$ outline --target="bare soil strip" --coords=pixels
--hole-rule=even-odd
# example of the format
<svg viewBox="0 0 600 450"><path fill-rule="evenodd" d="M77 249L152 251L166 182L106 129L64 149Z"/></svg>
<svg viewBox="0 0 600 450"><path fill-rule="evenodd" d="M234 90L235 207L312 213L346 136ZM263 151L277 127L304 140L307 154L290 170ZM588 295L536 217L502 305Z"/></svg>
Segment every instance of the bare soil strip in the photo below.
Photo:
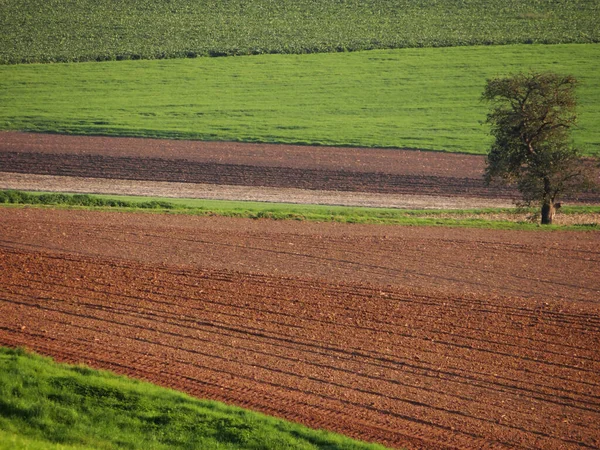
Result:
<svg viewBox="0 0 600 450"><path fill-rule="evenodd" d="M120 179L214 184L319 190L405 194L451 195L515 199L515 190L502 187L491 189L485 186L482 179L411 175L400 175L372 172L359 172L289 167L270 167L232 164L202 163L185 160L178 160L155 158L110 157L98 155L80 155L33 153L0 152L0 171L33 174Z"/></svg>
<svg viewBox="0 0 600 450"><path fill-rule="evenodd" d="M545 300L551 299L598 304L600 300L600 234L596 232L537 232L391 226L241 219L190 216L31 209L0 208L1 243L17 248L66 252L104 258L123 258L155 264L182 265L221 270L234 270L347 282L372 283L377 285L442 291L448 293L479 293L486 296L497 295L515 296Z"/></svg>
<svg viewBox="0 0 600 450"><path fill-rule="evenodd" d="M0 189L99 194L133 195L174 198L192 198L226 200L234 200L305 204L354 206L413 209L464 209L515 206L511 201L471 197L415 195L407 194L385 194L354 192L314 190L287 188L278 188L254 186L240 186L170 182L109 179L27 174L0 172Z"/></svg>
<svg viewBox="0 0 600 450"><path fill-rule="evenodd" d="M0 133L0 171L27 174L206 184L281 188L311 190L450 197L454 196L511 200L519 197L515 189L503 186L486 187L482 179L484 159L478 156L395 150L336 148L182 141L164 141L147 139L61 136L18 133ZM589 203L600 203L600 193L587 192L568 200Z"/></svg>
<svg viewBox="0 0 600 450"><path fill-rule="evenodd" d="M371 172L404 175L438 176L460 178L481 178L485 165L484 157L475 155L452 154L439 152L393 149L355 148L221 142L192 141L138 138L121 138L97 136L73 136L53 134L10 132L0 132L0 152L37 153L81 155L99 155L108 157L141 158L151 158L180 160L184 159L195 162L268 167L292 167L306 169L338 170L358 172Z"/></svg>

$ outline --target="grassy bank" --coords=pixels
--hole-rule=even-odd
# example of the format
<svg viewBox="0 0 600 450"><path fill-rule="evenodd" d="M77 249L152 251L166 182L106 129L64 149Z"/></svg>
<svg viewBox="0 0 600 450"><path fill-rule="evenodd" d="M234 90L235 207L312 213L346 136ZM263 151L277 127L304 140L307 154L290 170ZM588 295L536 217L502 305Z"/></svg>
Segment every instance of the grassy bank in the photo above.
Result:
<svg viewBox="0 0 600 450"><path fill-rule="evenodd" d="M311 55L264 55L234 58L206 58L158 61L136 61L70 64L0 66L0 129L185 139L294 143L375 147L400 147L478 153L484 153L491 141L487 127L481 125L489 107L480 101L486 78L535 69L574 74L578 79L579 126L573 133L575 142L587 155L600 155L600 44L550 46L532 45L414 49Z"/></svg>
<svg viewBox="0 0 600 450"><path fill-rule="evenodd" d="M600 5L596 1L582 0L524 1L518 0L438 0L434 1L414 0L278 0L230 0L226 2L182 0L159 1L151 0L14 0L0 2L0 63L87 61L95 60L175 58L202 56L239 55L270 53L303 53L349 51L390 48L528 43L587 43L600 41Z"/></svg>
<svg viewBox="0 0 600 450"><path fill-rule="evenodd" d="M538 230L600 230L598 219L600 212L600 206L566 206L561 209L561 216L577 216L577 220L565 220L569 225L541 226L532 222L531 217L538 212L532 209L500 208L461 210L407 210L401 209L311 205L192 199L153 198L132 196L67 194L9 191L0 191L0 205L52 207L57 208L107 210L183 214L281 220L300 220L324 222L354 223L413 226L444 226L478 228Z"/></svg>
<svg viewBox="0 0 600 450"><path fill-rule="evenodd" d="M336 434L311 429L217 402L195 399L180 393L102 371L97 371L81 366L59 365L48 359L16 349L0 348L0 448L23 449L28 448L107 449L126 448L131 450L200 448L211 449L384 449L378 445L362 443Z"/></svg>

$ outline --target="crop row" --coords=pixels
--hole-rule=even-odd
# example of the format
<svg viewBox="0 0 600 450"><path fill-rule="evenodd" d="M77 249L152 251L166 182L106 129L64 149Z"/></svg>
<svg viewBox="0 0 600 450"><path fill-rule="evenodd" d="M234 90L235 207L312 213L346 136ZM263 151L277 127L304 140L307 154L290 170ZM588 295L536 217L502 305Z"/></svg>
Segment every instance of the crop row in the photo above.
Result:
<svg viewBox="0 0 600 450"><path fill-rule="evenodd" d="M133 59L148 59L276 53L304 53L349 51L388 48L424 47L525 43L581 43L600 42L600 2L585 0L498 0L491 2L487 0L245 0L216 1L172 0L168 2L153 0L15 0L0 2L0 64Z"/></svg>

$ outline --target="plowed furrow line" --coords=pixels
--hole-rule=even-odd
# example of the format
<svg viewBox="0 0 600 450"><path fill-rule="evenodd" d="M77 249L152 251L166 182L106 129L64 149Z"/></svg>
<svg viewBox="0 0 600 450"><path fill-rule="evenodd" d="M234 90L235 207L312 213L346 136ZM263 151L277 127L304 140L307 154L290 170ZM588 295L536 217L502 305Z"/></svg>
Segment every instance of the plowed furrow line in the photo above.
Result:
<svg viewBox="0 0 600 450"><path fill-rule="evenodd" d="M323 256L321 251L314 254L303 252L295 252L251 245L232 244L228 242L218 242L214 238L210 241L197 238L186 238L185 241L194 244L221 247L233 247L242 248L249 251L280 255L286 255L296 258L301 258L311 264L317 265L323 262L332 262L340 266L359 267L361 271L371 273L375 275L404 274L409 273L416 276L427 278L441 286L449 282L479 286L486 286L487 281L476 281L476 277L469 279L447 276L436 275L434 270L427 271L427 267L437 267L432 263L418 256L422 267L419 271L405 267L399 269L400 265L383 266L379 264L371 264L363 261L347 259L346 255L342 253L343 257L336 258L331 256ZM588 287L584 285L561 282L551 278L545 279L540 278L535 281L547 290L546 296L562 299L564 294L555 293L549 286L561 286L575 290L573 300L585 301L584 297L579 298L579 292L584 291L590 294L597 294L600 290L599 288ZM530 280L530 278L520 275L508 273L500 273L496 271L484 269L477 265L473 265L473 271L500 278L504 280L513 278L517 281L513 287L505 286L505 288L520 295L531 295L535 293L518 287L521 283L517 280ZM165 235L146 235L151 238L159 238L160 242L171 241L182 241L183 239L170 236L165 233ZM448 266L463 271L467 268L447 262ZM123 240L130 243L134 240ZM165 249L169 245L164 243Z"/></svg>
<svg viewBox="0 0 600 450"><path fill-rule="evenodd" d="M515 248L511 243L474 241L450 241L441 239L431 241L444 243L450 251L457 248L466 253L484 251L487 257L502 257L508 253L515 257L515 255L524 255L527 260L534 259L538 256L551 257L559 261L555 264L547 267L546 278L542 281L568 286L581 287L570 283L561 284L556 282L562 278L565 260L581 261L581 256L571 256L561 248L537 248L530 246L523 248ZM394 250L401 252L403 259L419 259L421 263L426 264L427 260L422 258L423 254L423 249L417 247L413 241L400 241L392 238L383 240L379 237L372 238L364 237L373 241L367 252L358 250L354 242L343 238L329 238L328 242L341 255L354 255L357 261L378 261L387 260L394 257ZM315 243L314 239L293 235L281 237L281 249L286 249L285 243L293 241L296 247L302 248L304 252L318 256L322 251L322 244ZM591 264L600 260L585 258L590 264L587 276L591 277L595 274L600 274L600 265ZM264 236L252 235L252 241L264 241L269 247L279 244L270 236ZM492 275L498 274L496 266L491 270L483 269L479 262L473 262L472 269ZM529 278L513 273L502 275L525 279ZM452 267L461 268L465 267L450 263ZM470 260L461 262L469 264ZM485 262L490 263L491 258ZM569 249L569 253L573 250Z"/></svg>
<svg viewBox="0 0 600 450"><path fill-rule="evenodd" d="M487 264L494 255L505 255L509 252L514 259L515 252L526 255L527 262L539 255L546 257L553 254L560 262L545 268L545 278L536 276L535 280L546 287L546 291L553 290L547 286L562 286L576 290L579 295L581 290L600 294L600 285L595 288L586 288L582 282L576 284L559 281L564 278L564 261L568 258L565 251L560 249L549 253L547 248L537 250L530 248L518 251L513 250L509 243L505 246L498 243L464 242L460 250L466 253L485 250ZM397 256L389 249L396 247L398 243L391 241L382 246L380 241L375 241L368 251L357 251L355 243L342 239L332 239L332 245L346 260L350 254L356 256L356 261L364 262L369 261L392 261L387 267L390 270L403 265L393 262ZM460 265L449 261L445 262L449 267L464 270L466 265L476 273L482 273L489 277L498 277L504 280L512 279L517 280L530 280L532 275L502 271L500 267L484 268L479 261L462 260ZM423 251L410 245L402 245L397 252L402 254L402 260L418 260L420 268L435 267L435 264L423 257ZM304 253L316 257L322 253L322 245L315 244L313 240L305 239L300 242L298 247L302 248ZM585 274L588 279L593 279L595 274L600 274L600 265L595 265L590 262L589 270ZM270 248L276 245L271 238L252 236L253 240L264 240ZM297 241L298 237L290 237L290 240ZM306 252L311 248L315 252ZM527 292L523 290L516 290L522 293ZM581 260L581 258L571 258L575 260ZM456 244L452 243L452 249ZM581 278L584 274L579 274Z"/></svg>
<svg viewBox="0 0 600 450"><path fill-rule="evenodd" d="M142 287L137 287L136 292L140 296L127 296L101 282L95 281L95 286L101 286L107 290L101 291L96 287L92 288L81 288L60 283L63 279L60 275L56 277L47 277L43 281L27 280L28 283L42 283L46 285L50 282L55 287L60 287L71 293L76 293L83 289L82 295L107 295L121 297L129 297L134 300L143 301L150 301L146 295L165 297L163 301L152 299L159 305L152 305L153 308L165 306L169 308L177 307L168 300L174 297L184 302L186 307L201 311L206 309L205 305L210 304L225 308L230 308L236 311L241 309L284 316L296 320L300 317L304 320L323 323L326 327L335 324L350 326L357 318L351 314L328 314L329 320L321 319L319 314L311 316L311 310L307 308L297 309L292 309L285 307L289 304L285 298L267 297L273 300L273 307L262 301L267 298L259 294L245 293L241 300L233 291L211 287L209 292L219 292L223 300L219 301L210 295L205 293L196 296L185 297L177 291L182 291L178 283L169 286L163 282L154 289ZM476 336L483 328L455 325L456 330L462 330L470 332L462 336L458 331L447 332L435 327L435 321L440 319L440 311L429 314L420 312L418 316L411 318L411 328L417 327L426 328L432 332L446 337L455 343L476 341L483 344L514 349L522 349L530 351L535 357L541 357L540 352L558 356L562 359L566 356L565 349L559 344L545 341L540 349L533 348L529 339L525 340L523 344L517 344L499 340L482 339ZM398 329L387 329L391 327L396 328L397 317L390 317L387 321L379 320L375 317L365 317L363 312L362 323L369 323L373 325L365 328L398 335ZM587 356L580 351L577 355L577 360L586 360L590 362L595 362L592 356ZM517 329L510 333L502 333L506 336L511 336L511 342L519 341ZM242 301L249 296L260 302ZM204 306L198 309L190 305L200 303ZM549 344L558 347L556 351L551 350ZM194 287L199 291L204 292L196 283ZM448 318L449 312L445 310L441 312ZM413 336L402 333L403 337ZM509 320L505 326L512 325ZM456 321L461 319L457 314ZM381 316L381 312L373 315ZM485 334L494 334L492 331ZM360 302L364 299L356 299Z"/></svg>
<svg viewBox="0 0 600 450"><path fill-rule="evenodd" d="M348 401L341 401L346 404L346 408L348 405L357 406L361 406L360 404L356 404L356 402ZM543 433L529 430L528 432L532 433L538 436L550 437ZM411 417L410 421L413 422L422 423L425 421L412 419ZM304 391L296 389L291 389L302 394L306 393ZM186 360L182 362L187 366L185 367L189 366L189 362ZM204 369L213 369L210 367L200 366ZM250 381L254 380L254 376L246 379ZM275 387L280 386L275 383L269 383ZM402 417L404 416L397 414L393 416L398 416ZM336 401L335 397L330 399L331 400ZM284 391L290 388L285 387ZM376 408L370 407L368 409L374 409ZM172 362L169 366L170 367L172 366ZM145 359L147 357L144 355ZM127 358L127 355L124 357ZM471 436L471 434L467 434Z"/></svg>
<svg viewBox="0 0 600 450"><path fill-rule="evenodd" d="M435 324L443 313L445 320L454 316L457 323L464 319L464 312L458 307L451 308L441 308L428 313L420 311L417 317L410 317L411 327L419 324L435 333L495 345L532 350L532 342L539 342L543 346L540 350L547 354L565 355L565 348L576 348L585 351L583 347L576 347L563 343L564 335L558 331L544 330L544 335L551 336L555 335L559 337L556 341L527 339L522 343L514 343L519 340L518 334L520 327L514 327L514 317L493 309L478 310L470 312L487 313L484 318L488 320L490 314L497 316L496 320L504 323L504 328L513 332L500 332L472 326L473 320L469 319L469 326L455 323L454 328L468 333L461 335L458 331L448 332L436 329ZM271 301L274 307L263 309L254 308L255 302L235 302L236 298L232 298L233 291L226 287L220 288L212 286L209 291L219 297L203 293L202 296L194 296L187 299L227 307L242 307L246 309L275 313L297 318L300 314L304 317L311 312L310 308L314 306L314 302L300 300L299 289L293 286L289 296L283 291L287 286L277 290L274 294L280 294L280 298L270 294L245 293L245 297L250 297L259 301L264 300ZM361 314L361 323L373 324L362 328L391 332L385 329L386 326L397 326L397 322L409 320L404 317L411 315L404 312L401 317L390 313L390 308L379 311L364 308L360 309L333 305L327 309L341 312L320 313L309 317L314 321L329 324L333 323L351 326L356 319L356 312ZM172 286L161 285L151 288L139 288L142 293L150 295L173 295L168 292L175 292L183 282ZM533 322L544 321L548 316L552 317L552 312L531 310L532 314L529 316ZM482 332L489 336L501 336L499 340L483 339L475 336ZM411 305L415 303L414 299L393 299ZM556 323L566 323L553 317L551 326L556 329ZM364 304L366 298L356 296L355 303ZM379 296L379 303L393 303L386 298ZM593 359L578 352L577 359ZM570 326L580 321L565 321ZM506 342L506 337L510 337L512 342ZM557 348L556 352L551 350L550 346ZM330 319L321 319L324 315Z"/></svg>
<svg viewBox="0 0 600 450"><path fill-rule="evenodd" d="M168 324L170 325L171 323L164 320L164 317L150 317L148 323L142 326L142 330L144 327L151 326L153 322L158 321L159 323ZM117 322L113 320L100 317L95 317L90 315L86 316L93 319L97 319L101 321L107 321L105 320L111 321L114 323L118 323L121 325L126 325L126 323L121 322ZM574 401L574 399L561 395L557 398L560 398L566 400L570 403ZM125 311L121 311L116 314L112 315L118 317L122 317L127 314ZM328 368L336 370L341 370L336 368L328 366L322 366L322 365L318 368ZM178 331L182 327L181 324L175 323ZM80 310L81 305L77 304L76 307ZM184 336L176 332L175 336ZM266 355L262 355L262 357L267 356L268 358L269 354L268 352ZM137 317L142 315L136 314L132 314ZM193 336L194 339L198 339L198 336ZM196 331L192 326L191 328L192 331ZM208 339L207 342L211 343L210 339ZM553 393L553 396L556 396L557 393ZM584 407L582 409L590 409ZM354 367L352 370L356 370Z"/></svg>
<svg viewBox="0 0 600 450"><path fill-rule="evenodd" d="M165 252L173 247L165 241L189 242L195 245L244 249L245 251L286 256L303 259L303 265L318 267L324 263L335 263L337 269L340 270L345 267L373 275L374 277L399 275L403 276L407 274L427 280L429 284L433 284L443 288L449 283L485 288L490 284L486 276L461 277L437 274L434 269L438 266L422 258L418 258L423 267L418 270L406 267L396 268L399 266L385 266L347 259L343 257L324 256L320 254L313 254L302 252L293 252L259 247L252 245L231 244L230 242L219 242L213 239L209 240L173 237L166 233L164 235L148 234L147 237L158 241L157 246L164 248ZM598 289L581 285L557 282L552 279L541 279L536 281L545 291L545 297L561 300L565 297L564 293L556 292L548 286L562 286L573 291L570 295L571 300L596 302L594 295L598 293ZM500 273L490 270L483 270L475 264L471 269L476 273L485 273L501 280L515 278L515 282L505 284L503 289L518 295L527 297L536 294L536 291L522 289L520 280L531 280L527 277L508 273ZM123 244L136 244L134 239L122 239ZM454 266L464 273L468 268L461 266ZM142 245L147 245L141 240L136 243ZM585 292L585 296L580 295L581 290ZM453 267L453 263L448 263L449 267ZM595 300L587 298L591 295ZM433 270L426 270L429 266Z"/></svg>
<svg viewBox="0 0 600 450"><path fill-rule="evenodd" d="M434 355L441 353L438 346L451 345L443 341L430 344L428 338L420 337L416 337L418 346L402 344L398 345L391 345L397 349L404 347L410 355L416 351L432 353ZM509 361L516 359L514 358L533 361L532 358L523 357L522 355L507 354L502 355L508 358L506 362L502 360L497 361L498 366L501 367ZM203 319L211 321L218 320L222 320L225 313L220 313L215 317L206 314L211 314L206 312ZM464 355L454 355L448 359L477 360L467 353ZM527 376L536 375L540 375L540 372L520 366L519 370L527 373ZM559 367L571 368L578 372L593 372L593 370L579 367L573 367L557 364ZM341 340L346 333L335 329L329 331L331 336L339 336ZM244 314L231 314L234 319L245 320ZM532 367L539 370L538 364L548 364L548 361L537 361ZM265 321L264 316L259 322L255 324L256 328L260 327ZM469 346L457 346L460 348L465 348L468 351L473 349ZM575 381L576 379L572 375L565 378L571 381ZM231 324L235 327L239 322L235 320ZM281 323L274 321L268 321L276 325ZM361 348L360 341L355 345ZM104 306L103 309L111 309L111 307ZM447 354L448 352L442 350L442 354ZM413 338L410 334L405 336ZM396 333L404 335L406 333ZM424 345L419 345L424 342Z"/></svg>
<svg viewBox="0 0 600 450"><path fill-rule="evenodd" d="M363 285L267 275L205 270L183 266L160 266L130 261L27 252L0 252L1 332L67 343L69 347L101 355L114 349L114 364L148 366L165 380L176 375L221 383L222 390L246 397L248 386L257 394L248 401L261 405L260 395L277 395L270 400L284 411L308 403L333 411L343 409L345 413L326 420L350 423L355 418L362 418L380 429L404 429L403 434L436 436L435 441L451 441L440 437L447 434L458 448L486 448L493 441L500 448L512 446L554 448L593 448L600 433L599 333L585 322L599 316L588 305L500 298L486 299L480 295L416 295L407 290ZM486 320L495 326L506 326L505 337L485 332ZM528 336L546 332L545 345L535 340L525 349ZM316 409L303 408L300 416L328 415Z"/></svg>
<svg viewBox="0 0 600 450"><path fill-rule="evenodd" d="M460 306L469 304L472 311L474 305L483 305L486 309L479 310L487 312L513 310L517 315L525 318L530 316L534 317L531 313L532 309L509 306L505 302L501 304L487 299L485 301L455 297L450 299L442 297L426 296L419 294L420 303L428 305L438 305L446 307L451 302ZM351 295L356 292L363 298L379 298L379 294L373 295L373 288L358 288L353 285L336 284L330 287L321 287L313 282L308 282L309 289L328 293L332 295L332 302L341 294ZM600 324L600 319L594 314L566 314L553 311L544 311L544 314L548 314L574 327L581 322L580 318L584 318L586 323L586 332L589 331L589 326ZM244 282L255 282L255 285L268 284L272 278L249 273ZM155 267L154 271L175 275L190 275L199 276L197 272L186 270L175 270ZM74 261L81 261L81 259L71 259L66 255L60 255L53 257L47 253L46 258L59 260L63 258ZM392 301L407 301L396 296L392 293L384 293ZM119 263L111 262L115 267L136 267L121 261ZM225 276L224 281L234 281L236 277L229 274L220 276ZM284 279L291 283L299 283L299 279L288 278ZM213 279L218 271L210 271L210 275ZM535 316L536 321L540 318Z"/></svg>
<svg viewBox="0 0 600 450"><path fill-rule="evenodd" d="M324 364L313 363L309 361L304 361L305 364L313 365L321 369L326 369L341 370L351 374L358 372L360 376L362 376L375 379L374 377L370 377L369 375L360 374L360 369L354 367L350 369L335 368L335 367ZM214 335L209 335L207 338L203 339L196 335L192 336L186 336L192 338L197 341L204 341L210 345L210 344L214 343ZM262 358L271 356L274 354L269 351L259 351L256 353L260 353ZM378 380L382 382L391 382L397 384L402 384L392 381L394 380L387 380L382 378L375 378ZM153 318L155 319L159 319L160 324L161 323L170 325L171 323L164 320L160 320L162 318ZM280 358L289 359L292 364L296 360L285 357L281 355L276 355ZM257 351L252 348L245 348L245 350L252 351ZM472 394L475 396L480 395L477 393ZM102 333L102 328L98 330ZM218 348L215 353L219 353ZM124 314L120 314L119 317L120 317ZM224 345L231 347L231 345ZM180 328L180 324L175 324L178 325ZM239 338L242 336L236 336ZM243 346L239 347L243 349ZM127 336L123 336L124 338Z"/></svg>
<svg viewBox="0 0 600 450"><path fill-rule="evenodd" d="M554 393L550 395L549 399L564 398L567 402L567 404L572 404L573 399L568 397L566 397L563 395L558 395L558 398L557 395L559 393ZM540 397L534 396L534 398L545 401L547 400L546 398L542 398ZM243 339L243 331L241 334L236 337L239 339ZM426 372L420 375L421 379L424 376L429 376ZM550 400L552 403L556 403L558 404L561 403L554 400ZM434 375L434 378L444 378L437 374L437 375L438 376ZM479 394L475 393L473 398L478 398ZM404 370L405 367L403 363L400 367ZM197 339L196 335L193 339ZM590 409L588 408L582 407L584 408L582 409ZM48 317L46 317L46 322L48 319ZM473 382L469 383L467 384L473 384ZM209 336L209 342L211 342ZM163 323L162 321L159 323ZM143 326L142 329L144 329ZM103 329L100 330L103 331ZM499 391L502 392L504 391Z"/></svg>
<svg viewBox="0 0 600 450"><path fill-rule="evenodd" d="M164 377L170 377L172 372L181 375L182 371L186 374L190 369L190 365L189 361L183 361L183 365L179 366L180 361L170 358L166 363L164 357L160 355L153 356L145 351L137 355L136 362L145 361L141 367L147 367L158 366L162 368L157 372ZM88 347L88 342L77 338L74 338L65 342L68 348L77 348L82 349L78 352L85 362L92 360L96 352ZM281 402L284 404L294 405L295 401L290 401L290 392L297 394L302 398L303 394L315 395L313 393L304 391L293 387L281 386L274 382L257 382L261 384L276 388L282 392L286 401ZM197 364L191 366L214 373L214 375L208 375L209 382L212 381L222 388L223 383L218 383L222 378L223 373L217 369L212 365L204 366ZM335 398L319 397L322 399L328 400L339 404L328 410L334 412L346 409L348 405L360 407L362 405L352 405L352 402L341 400ZM132 358L129 352L121 353L119 349L112 349L113 356L110 360L111 370L115 364L114 361L119 359L120 354L125 362ZM236 377L252 383L257 383L255 376L241 376L236 372ZM202 382L206 382L207 375L203 375ZM421 423L421 421L413 420L409 418L411 422ZM244 384L244 390L253 390L247 388L247 384ZM195 380L189 374L186 378ZM326 409L318 408L321 412ZM74 334L68 334L69 338ZM342 416L338 412L337 416Z"/></svg>

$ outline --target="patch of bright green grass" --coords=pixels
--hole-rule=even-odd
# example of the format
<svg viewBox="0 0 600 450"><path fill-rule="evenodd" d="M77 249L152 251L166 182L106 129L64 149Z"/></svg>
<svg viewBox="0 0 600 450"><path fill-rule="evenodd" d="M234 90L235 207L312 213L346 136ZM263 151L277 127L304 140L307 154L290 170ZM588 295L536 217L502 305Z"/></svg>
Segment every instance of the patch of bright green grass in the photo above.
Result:
<svg viewBox="0 0 600 450"><path fill-rule="evenodd" d="M578 79L579 125L573 134L575 142L588 156L600 154L600 44L551 45L530 45L384 50L349 53L299 55L262 55L245 57L39 65L0 66L0 129L66 133L187 139L426 149L476 153L485 153L491 142L488 126L481 126L489 107L480 101L486 78L535 69L574 74Z"/></svg>
<svg viewBox="0 0 600 450"><path fill-rule="evenodd" d="M98 448L86 445L68 445L56 443L52 443L41 439L36 439L5 431L0 428L0 450L90 450Z"/></svg>
<svg viewBox="0 0 600 450"><path fill-rule="evenodd" d="M368 0L234 0L222 1L168 0L5 0L0 2L0 63L86 61L90 60L176 58L210 55L239 55L273 53L304 53L349 51L389 48L528 43L588 43L600 41L600 4L594 0Z"/></svg>
<svg viewBox="0 0 600 450"><path fill-rule="evenodd" d="M347 449L384 449L379 445L363 443L332 433L315 430L253 412L211 401L195 399L180 393L82 366L59 365L48 359L16 349L0 348L0 448L69 449L202 449L228 450L239 449Z"/></svg>
<svg viewBox="0 0 600 450"><path fill-rule="evenodd" d="M442 226L476 228L536 230L599 230L600 226L596 223L566 226L544 226L522 219L523 215L536 213L535 209L499 208L455 210L407 210L403 209L313 205L277 203L191 199L157 198L133 196L42 193L38 192L0 191L0 205L35 206L48 206L56 208L79 209L112 210L134 212L148 212L233 217L259 219L286 220L414 226ZM600 214L600 206L566 206L561 209L561 214Z"/></svg>

